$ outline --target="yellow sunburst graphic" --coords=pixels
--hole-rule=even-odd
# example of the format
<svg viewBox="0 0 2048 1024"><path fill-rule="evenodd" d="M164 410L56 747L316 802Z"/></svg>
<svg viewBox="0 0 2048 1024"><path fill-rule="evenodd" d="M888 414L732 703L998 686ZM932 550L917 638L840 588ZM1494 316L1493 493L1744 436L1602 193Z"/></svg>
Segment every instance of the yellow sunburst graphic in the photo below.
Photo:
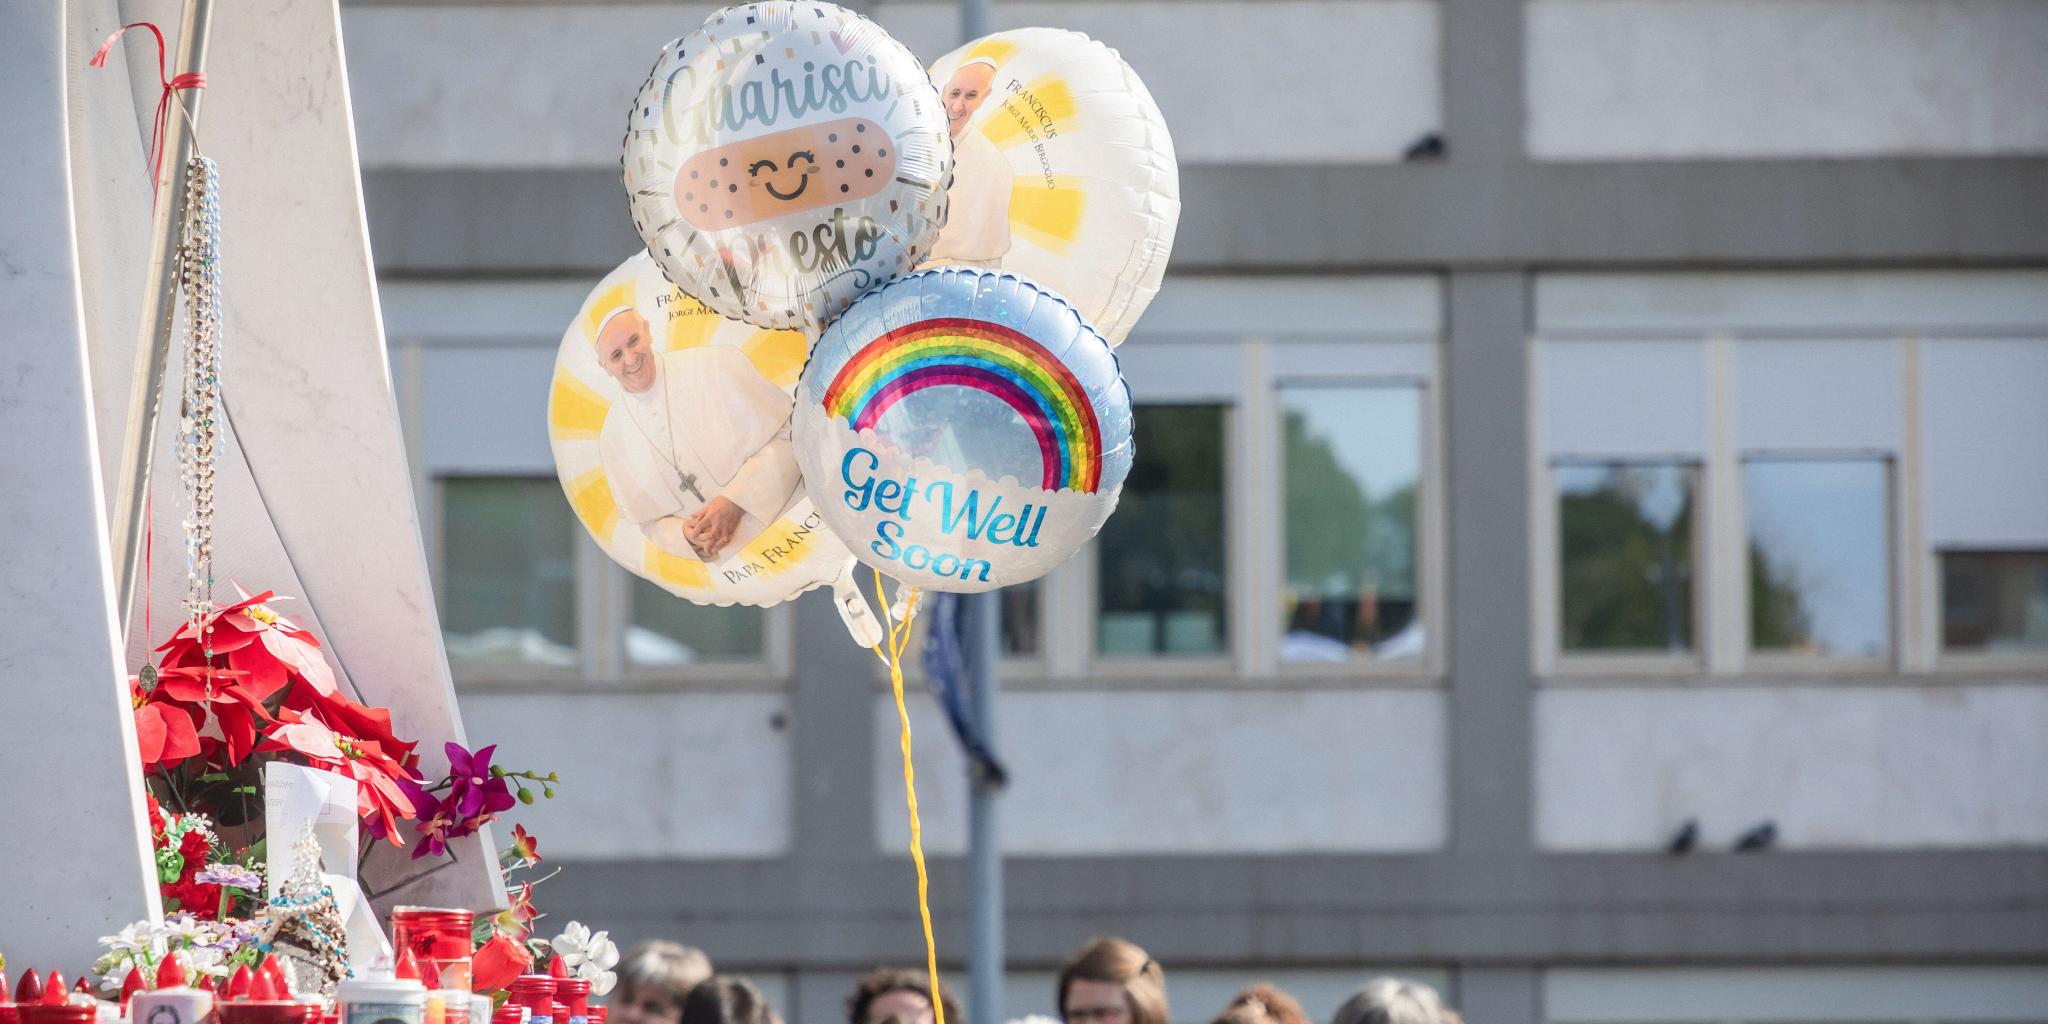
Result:
<svg viewBox="0 0 2048 1024"><path fill-rule="evenodd" d="M781 518L771 524L734 554L733 561L750 566L754 575L777 576L806 561L799 553L808 551L809 542L821 527L807 530L789 518Z"/></svg>
<svg viewBox="0 0 2048 1024"><path fill-rule="evenodd" d="M961 55L959 60L954 64L956 68L978 58L986 58L994 62L998 69L1019 49L1019 43L990 37L977 42ZM936 63L927 72L936 72ZM938 77L933 73L931 77Z"/></svg>
<svg viewBox="0 0 2048 1024"><path fill-rule="evenodd" d="M605 398L564 369L557 368L552 384L549 402L549 431L551 439L560 440L597 439L610 405Z"/></svg>
<svg viewBox="0 0 2048 1024"><path fill-rule="evenodd" d="M572 507L589 532L601 545L607 543L619 520L617 503L601 466L592 469L569 481L565 489Z"/></svg>
<svg viewBox="0 0 2048 1024"><path fill-rule="evenodd" d="M1042 139L1049 125L1054 132L1071 128L1076 108L1065 81L1055 75L1047 75L1025 85L1021 92L1002 95L999 108L984 114L979 130L998 148L1007 148L1031 141L1031 133L1036 132Z"/></svg>
<svg viewBox="0 0 2048 1024"><path fill-rule="evenodd" d="M585 307L583 330L585 338L595 340L606 319L619 310L633 305L636 282L630 277L590 300Z"/></svg>
<svg viewBox="0 0 2048 1024"><path fill-rule="evenodd" d="M1086 203L1082 181L1070 176L1053 176L1051 188L1045 186L1044 179L1019 177L1012 190L1009 211L1012 230L1034 244L1054 253L1065 253L1078 237Z"/></svg>
<svg viewBox="0 0 2048 1024"><path fill-rule="evenodd" d="M742 349L759 372L778 387L787 389L796 383L807 356L807 344L802 332L786 331L757 330L742 344Z"/></svg>
<svg viewBox="0 0 2048 1024"><path fill-rule="evenodd" d="M677 290L671 289L669 293L669 303L666 307L668 320L661 351L675 351L710 344L726 319Z"/></svg>
<svg viewBox="0 0 2048 1024"><path fill-rule="evenodd" d="M703 589L710 585L710 570L703 562L670 554L650 541L644 544L643 563L646 571L659 581L686 588Z"/></svg>

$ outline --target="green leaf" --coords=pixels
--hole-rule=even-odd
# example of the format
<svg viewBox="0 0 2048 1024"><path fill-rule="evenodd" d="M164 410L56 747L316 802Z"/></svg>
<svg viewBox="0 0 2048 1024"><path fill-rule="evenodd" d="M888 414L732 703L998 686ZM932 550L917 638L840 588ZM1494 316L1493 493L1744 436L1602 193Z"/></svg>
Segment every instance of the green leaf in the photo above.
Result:
<svg viewBox="0 0 2048 1024"><path fill-rule="evenodd" d="M230 778L229 774L225 772L213 772L199 776L197 781L204 783L224 782Z"/></svg>

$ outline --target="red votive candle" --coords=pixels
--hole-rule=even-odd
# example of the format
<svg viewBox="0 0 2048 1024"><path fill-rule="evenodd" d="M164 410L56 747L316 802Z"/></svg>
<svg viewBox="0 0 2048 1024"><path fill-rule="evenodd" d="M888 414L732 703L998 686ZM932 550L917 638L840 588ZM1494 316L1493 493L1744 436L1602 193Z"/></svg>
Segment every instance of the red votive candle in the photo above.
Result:
<svg viewBox="0 0 2048 1024"><path fill-rule="evenodd" d="M420 965L431 964L439 971L441 988L467 990L471 985L472 931L475 915L469 910L445 908L402 906L393 910L391 924L394 949L402 953L409 951Z"/></svg>

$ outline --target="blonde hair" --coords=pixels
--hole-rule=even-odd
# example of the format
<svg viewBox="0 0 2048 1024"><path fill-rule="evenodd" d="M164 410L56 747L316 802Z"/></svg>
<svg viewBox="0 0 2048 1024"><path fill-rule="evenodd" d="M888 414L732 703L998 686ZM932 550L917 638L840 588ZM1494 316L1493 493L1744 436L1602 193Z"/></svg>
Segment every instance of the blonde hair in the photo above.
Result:
<svg viewBox="0 0 2048 1024"><path fill-rule="evenodd" d="M1169 1012L1163 968L1140 947L1118 937L1100 937L1087 943L1069 959L1058 977L1057 1006L1063 1018L1066 1012L1066 998L1072 982L1079 980L1116 984L1123 988L1133 1024L1169 1024Z"/></svg>
<svg viewBox="0 0 2048 1024"><path fill-rule="evenodd" d="M622 957L617 967L619 995L612 1000L620 1003L632 1001L639 992L658 992L680 1010L691 989L713 975L712 963L702 950L665 940L649 940L634 945Z"/></svg>

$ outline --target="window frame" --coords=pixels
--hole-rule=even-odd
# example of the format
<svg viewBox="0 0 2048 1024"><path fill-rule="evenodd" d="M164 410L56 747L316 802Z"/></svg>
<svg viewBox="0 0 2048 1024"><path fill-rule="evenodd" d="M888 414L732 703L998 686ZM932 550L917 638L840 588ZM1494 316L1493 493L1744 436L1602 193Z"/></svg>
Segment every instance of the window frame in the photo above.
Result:
<svg viewBox="0 0 2048 1024"><path fill-rule="evenodd" d="M1662 456L1637 454L1609 457L1581 454L1554 457L1540 456L1536 471L1537 490L1530 520L1537 533L1531 546L1533 555L1532 583L1538 595L1530 623L1539 651L1539 672L1580 678L1650 677L1667 679L1705 673L1711 626L1710 588L1713 584L1708 519L1712 481L1707 460L1696 454L1680 453ZM1691 648L1683 653L1651 650L1573 651L1564 648L1562 634L1563 588L1559 469L1571 466L1674 466L1691 470L1694 525L1692 532L1693 584L1689 595L1694 627Z"/></svg>
<svg viewBox="0 0 2048 1024"><path fill-rule="evenodd" d="M1446 563L1442 519L1442 457L1440 388L1431 376L1409 373L1348 372L1325 374L1278 373L1269 380L1265 390L1271 402L1271 446L1268 458L1273 468L1271 521L1279 524L1269 583L1273 589L1265 608L1266 628L1272 633L1273 676L1292 681L1368 680L1382 684L1434 685L1442 678L1444 567ZM1280 639L1285 630L1278 624L1279 598L1285 569L1286 533L1283 390L1290 388L1413 388L1418 389L1418 466L1415 551L1416 617L1425 632L1421 657L1407 660L1352 659L1342 663L1289 662L1279 656Z"/></svg>
<svg viewBox="0 0 2048 1024"><path fill-rule="evenodd" d="M1741 574L1735 585L1741 612L1733 625L1740 633L1742 656L1737 670L1771 676L1838 676L1861 677L1895 672L1901 663L1903 617L1899 601L1900 553L1900 506L1898 461L1896 453L1864 449L1785 448L1744 450L1737 455L1735 486L1738 492ZM1748 554L1750 535L1747 485L1748 467L1755 462L1797 463L1850 462L1877 462L1882 473L1883 528L1885 619L1882 633L1886 638L1886 652L1877 656L1808 654L1757 650L1754 641Z"/></svg>

